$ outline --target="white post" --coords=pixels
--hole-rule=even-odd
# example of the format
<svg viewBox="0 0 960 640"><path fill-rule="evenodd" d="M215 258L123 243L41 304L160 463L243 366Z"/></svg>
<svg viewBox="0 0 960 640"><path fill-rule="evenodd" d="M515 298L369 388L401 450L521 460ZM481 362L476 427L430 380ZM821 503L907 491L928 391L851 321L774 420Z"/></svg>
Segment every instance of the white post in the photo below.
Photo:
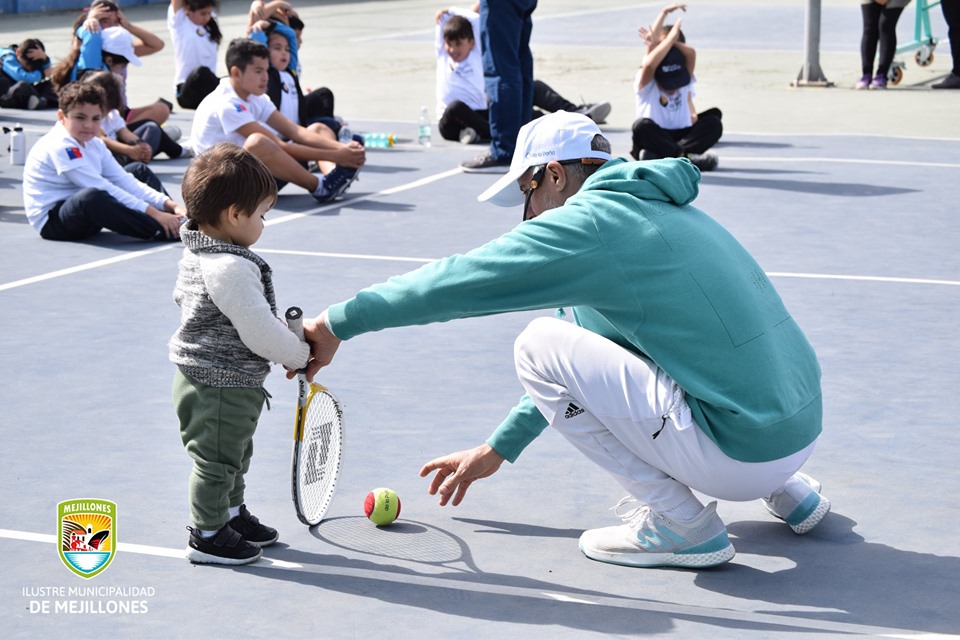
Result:
<svg viewBox="0 0 960 640"><path fill-rule="evenodd" d="M809 86L828 87L834 85L826 79L820 66L819 57L821 14L821 0L808 0L805 15L805 31L804 64L796 80L793 85L798 87Z"/></svg>

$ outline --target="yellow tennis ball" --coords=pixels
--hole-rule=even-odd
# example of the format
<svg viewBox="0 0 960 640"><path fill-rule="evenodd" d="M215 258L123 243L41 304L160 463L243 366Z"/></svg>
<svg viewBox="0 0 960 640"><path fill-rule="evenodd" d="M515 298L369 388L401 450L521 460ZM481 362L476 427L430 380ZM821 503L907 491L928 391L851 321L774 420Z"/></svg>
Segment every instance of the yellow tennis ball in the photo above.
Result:
<svg viewBox="0 0 960 640"><path fill-rule="evenodd" d="M390 525L399 517L401 506L400 500L396 493L392 489L380 487L373 490L367 494L364 503L364 513L372 522L378 526L383 526Z"/></svg>

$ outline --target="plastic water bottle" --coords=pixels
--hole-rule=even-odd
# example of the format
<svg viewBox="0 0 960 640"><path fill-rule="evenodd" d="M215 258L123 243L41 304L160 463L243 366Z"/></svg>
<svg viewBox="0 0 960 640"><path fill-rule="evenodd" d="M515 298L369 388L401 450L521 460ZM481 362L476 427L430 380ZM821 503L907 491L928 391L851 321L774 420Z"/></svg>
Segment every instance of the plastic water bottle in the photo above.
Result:
<svg viewBox="0 0 960 640"><path fill-rule="evenodd" d="M364 138L364 146L368 148L384 148L393 147L396 143L396 139L395 134L374 132L372 133L366 133L361 136Z"/></svg>
<svg viewBox="0 0 960 640"><path fill-rule="evenodd" d="M340 129L338 133L338 140L342 143L346 144L352 141L352 132L345 123L343 124Z"/></svg>
<svg viewBox="0 0 960 640"><path fill-rule="evenodd" d="M418 141L421 146L430 147L431 145L431 126L429 118L428 110L426 106L422 106L420 111Z"/></svg>
<svg viewBox="0 0 960 640"><path fill-rule="evenodd" d="M17 123L12 130L10 140L10 161L11 165L24 165L26 156L26 137L23 132L23 128L21 124Z"/></svg>

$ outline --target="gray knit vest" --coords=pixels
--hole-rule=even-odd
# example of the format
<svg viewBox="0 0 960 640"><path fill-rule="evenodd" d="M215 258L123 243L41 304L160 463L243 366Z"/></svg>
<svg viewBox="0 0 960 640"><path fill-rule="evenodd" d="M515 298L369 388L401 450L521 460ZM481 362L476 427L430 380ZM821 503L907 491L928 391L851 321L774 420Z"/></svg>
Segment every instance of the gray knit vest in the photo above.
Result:
<svg viewBox="0 0 960 640"><path fill-rule="evenodd" d="M269 361L254 353L244 344L232 323L212 302L203 280L200 265L200 253L230 253L251 261L259 267L265 295L272 312L276 315L276 306L270 266L261 258L246 248L216 240L192 228L193 224L189 223L181 229L181 238L186 249L180 263L174 298L181 310L181 325L169 342L170 360L179 366L184 374L207 386L252 388L261 387L270 370Z"/></svg>

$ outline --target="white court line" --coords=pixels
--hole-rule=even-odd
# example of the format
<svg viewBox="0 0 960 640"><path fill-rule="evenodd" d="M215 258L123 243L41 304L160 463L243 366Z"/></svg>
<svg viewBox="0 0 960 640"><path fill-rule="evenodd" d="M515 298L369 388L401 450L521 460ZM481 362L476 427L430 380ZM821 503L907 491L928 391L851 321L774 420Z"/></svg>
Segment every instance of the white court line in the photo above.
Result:
<svg viewBox="0 0 960 640"><path fill-rule="evenodd" d="M316 257L322 257L365 260L393 261L426 263L433 262L437 259L431 258L424 258L392 256L353 254L339 253L319 252L296 250L258 249L256 253Z"/></svg>
<svg viewBox="0 0 960 640"><path fill-rule="evenodd" d="M880 165L903 166L934 168L943 168L960 169L960 163L941 163L895 160L883 160L852 158L797 157L763 157L733 156L723 155L724 162L733 161L775 163L834 163Z"/></svg>
<svg viewBox="0 0 960 640"><path fill-rule="evenodd" d="M113 257L55 271L3 284L0 284L0 291L11 289L51 279L130 260L168 250L178 245L171 244Z"/></svg>
<svg viewBox="0 0 960 640"><path fill-rule="evenodd" d="M794 273L778 272L767 272L768 277L800 278L815 279L827 279L857 281L868 281L894 283L960 286L960 281L928 279L893 277L867 276L828 274Z"/></svg>
<svg viewBox="0 0 960 640"><path fill-rule="evenodd" d="M173 243L162 246L146 249L55 271L6 283L0 285L0 292L44 281L126 261L181 247L180 243ZM392 195L423 186L463 172L458 168L432 175L415 181L362 196L333 203L304 212L292 214L268 220L264 226L281 224L306 217L336 207L348 206L379 197Z"/></svg>
<svg viewBox="0 0 960 640"><path fill-rule="evenodd" d="M304 212L291 214L268 220L264 226L271 226L297 220L336 207L348 206L383 196L388 196L424 186L462 173L458 167L388 189L331 204ZM180 247L180 244L169 244L59 270L7 283L0 285L0 292L129 260ZM908 284L960 286L958 281L933 279L827 274L768 272L768 276L773 277L867 281ZM429 263L437 258L426 258L302 251L273 250L257 248L258 253L266 253L350 259ZM960 168L960 164L922 163L849 159L809 158L804 159L746 158L729 158L738 160L771 162L778 161L839 162L877 164L890 164Z"/></svg>
<svg viewBox="0 0 960 640"><path fill-rule="evenodd" d="M257 566L279 570L292 570L300 573L333 576L349 575L354 578L371 580L381 584L389 582L405 589L415 586L435 587L440 584L447 588L486 594L494 593L527 598L535 596L566 603L612 607L647 612L658 615L692 617L703 620L714 619L783 626L807 633L814 631L875 637L899 638L913 640L927 640L958 637L950 635L884 627L877 627L834 620L809 617L810 613L820 611L835 616L836 609L804 610L805 616L800 619L789 610L782 613L713 608L673 602L626 598L622 596L601 594L586 596L580 593L575 596L556 592L532 592L528 589L507 584L472 583L459 580L450 580L439 575L413 574L407 573L392 575L389 571L378 569L353 569L345 571L341 568L325 566L321 563L305 565L263 556ZM184 560L184 550L133 544L119 543L118 551ZM56 537L51 535L0 529L0 538L4 538L56 544Z"/></svg>
<svg viewBox="0 0 960 640"><path fill-rule="evenodd" d="M186 550L120 542L116 551L161 557L184 559ZM57 544L55 535L0 529L0 538L4 538L51 544ZM302 565L286 561L274 560L263 557L268 563L281 568L302 568Z"/></svg>

